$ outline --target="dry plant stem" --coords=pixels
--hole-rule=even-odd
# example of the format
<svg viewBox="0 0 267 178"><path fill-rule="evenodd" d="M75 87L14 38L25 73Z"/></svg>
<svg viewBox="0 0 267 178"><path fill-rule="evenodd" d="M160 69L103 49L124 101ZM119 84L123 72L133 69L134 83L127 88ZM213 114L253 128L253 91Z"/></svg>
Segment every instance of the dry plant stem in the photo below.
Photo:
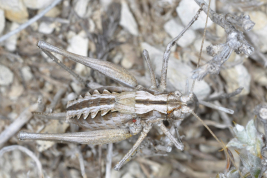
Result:
<svg viewBox="0 0 267 178"><path fill-rule="evenodd" d="M17 132L32 118L32 112L36 110L38 108L38 104L37 103L32 105L23 111L16 120L5 129L0 135L0 148Z"/></svg>
<svg viewBox="0 0 267 178"><path fill-rule="evenodd" d="M215 177L207 173L199 172L193 170L189 167L188 167L185 165L184 165L173 159L171 159L172 166L184 174L187 175L186 177L190 176L188 177L202 178L213 177Z"/></svg>
<svg viewBox="0 0 267 178"><path fill-rule="evenodd" d="M41 112L44 111L45 107L45 105L43 101L43 97L41 96L39 96L37 102L38 106L37 111Z"/></svg>
<svg viewBox="0 0 267 178"><path fill-rule="evenodd" d="M69 59L82 64L95 70L103 74L108 77L112 78L112 79L132 88L137 86L137 82L135 78L125 69L115 64L109 62L87 57L75 54L54 46L50 44L43 41L39 41L38 43L38 47L42 48L41 49L57 53L66 57Z"/></svg>
<svg viewBox="0 0 267 178"><path fill-rule="evenodd" d="M52 17L48 17L44 16L41 20L48 22L57 22L63 24L68 24L71 22L67 19L59 18Z"/></svg>
<svg viewBox="0 0 267 178"><path fill-rule="evenodd" d="M86 86L86 84L83 79L69 68L65 65L57 58L50 52L45 50L41 50L49 57L57 64L69 73L79 82L84 86L82 87Z"/></svg>
<svg viewBox="0 0 267 178"><path fill-rule="evenodd" d="M197 114L192 111L192 113L191 111L192 115L194 115L205 127L216 140L219 144L220 142L220 144L223 149L223 150L227 149L224 143L217 138L217 137L204 122ZM229 154L228 151L225 151L225 152L230 159L232 163L239 172L240 176L243 177L241 173L236 165L234 161Z"/></svg>
<svg viewBox="0 0 267 178"><path fill-rule="evenodd" d="M219 113L221 117L224 122L228 127L229 130L234 137L235 135L232 129L232 124L231 120L225 112L219 111ZM217 101L215 101L215 104L219 106L220 106L220 103Z"/></svg>
<svg viewBox="0 0 267 178"><path fill-rule="evenodd" d="M108 146L107 152L106 163L106 173L105 178L110 178L111 176L111 169L112 163L113 149L113 143L109 143Z"/></svg>
<svg viewBox="0 0 267 178"><path fill-rule="evenodd" d="M101 144L99 145L98 146L99 160L99 177L102 178L102 145Z"/></svg>
<svg viewBox="0 0 267 178"><path fill-rule="evenodd" d="M42 164L40 163L39 159L35 156L33 152L26 148L22 146L16 145L12 145L14 146L9 146L5 147L0 150L0 158L2 157L4 153L16 150L19 150L23 152L33 159L36 164L38 173L38 177L41 178L43 178Z"/></svg>
<svg viewBox="0 0 267 178"><path fill-rule="evenodd" d="M147 178L151 178L151 177L147 168L141 163L139 163L142 170L146 176Z"/></svg>
<svg viewBox="0 0 267 178"><path fill-rule="evenodd" d="M207 26L208 19L209 15L210 9L211 0L209 0L208 10L206 18L205 26L203 35L201 45L200 52L197 65L197 69L199 66L199 65L202 53L204 43L206 34ZM196 79L194 79L192 85L191 92L193 92L194 87ZM203 8L203 5L202 6Z"/></svg>
<svg viewBox="0 0 267 178"><path fill-rule="evenodd" d="M178 36L173 39L172 40L167 46L164 53L163 58L163 62L161 74L160 86L159 87L160 91L165 91L166 89L167 76L168 62L171 51L171 49L175 44L177 40L179 40L192 24L198 19L199 15L202 10L202 6L198 11L197 13L189 23Z"/></svg>
<svg viewBox="0 0 267 178"><path fill-rule="evenodd" d="M235 96L241 93L244 87L241 87L237 88L234 92L230 93L224 93L218 96L206 99L205 101L211 101L223 99L227 99Z"/></svg>
<svg viewBox="0 0 267 178"><path fill-rule="evenodd" d="M79 161L81 172L81 174L83 178L87 178L87 176L85 172L84 160L82 154L78 149L77 152L77 153Z"/></svg>
<svg viewBox="0 0 267 178"><path fill-rule="evenodd" d="M66 91L67 88L63 88L59 90L54 97L50 105L47 109L50 113L51 112L55 109L56 105L57 104L59 100L63 95Z"/></svg>
<svg viewBox="0 0 267 178"><path fill-rule="evenodd" d="M21 25L16 29L6 34L0 38L0 43L5 40L19 32L26 28L33 23L41 18L49 11L55 6L61 2L63 0L56 0L52 3L45 9L37 15L35 16L25 23Z"/></svg>
<svg viewBox="0 0 267 178"><path fill-rule="evenodd" d="M236 27L240 28L244 31L250 31L255 24L255 23L249 19L251 18L247 15L241 15L239 16L231 14L218 14L209 8L204 0L194 0L198 5L202 5L204 11L210 18L213 22L221 26L225 31L227 35L226 42L224 43L213 45L208 46L207 49L208 54L212 56L212 59L202 66L193 71L192 79L202 80L207 74L218 74L221 69L223 64L228 60L230 56L233 51L238 54L250 55L254 52L254 48L248 43L244 36L243 32L239 31Z"/></svg>
<svg viewBox="0 0 267 178"><path fill-rule="evenodd" d="M32 115L42 119L47 119L56 120L60 120L65 121L66 119L66 113L54 113L38 112L34 112L31 114L34 114Z"/></svg>

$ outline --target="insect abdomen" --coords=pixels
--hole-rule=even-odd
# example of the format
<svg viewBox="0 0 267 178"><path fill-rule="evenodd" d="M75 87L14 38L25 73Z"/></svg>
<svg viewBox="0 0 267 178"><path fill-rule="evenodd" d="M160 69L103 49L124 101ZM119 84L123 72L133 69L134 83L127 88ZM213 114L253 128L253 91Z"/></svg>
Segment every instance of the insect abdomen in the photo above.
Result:
<svg viewBox="0 0 267 178"><path fill-rule="evenodd" d="M88 118L89 114L91 114L90 118L95 118L99 111L101 111L101 116L107 115L106 114L111 110L115 111L114 109L115 99L115 95L116 97L117 93L111 93L105 89L101 95L97 90L95 90L92 95L88 92L86 94L84 98L81 95L77 100L69 101L66 109L67 111L67 120L69 120L72 118L77 117L79 120L82 114L84 119Z"/></svg>
<svg viewBox="0 0 267 178"><path fill-rule="evenodd" d="M126 128L126 124L128 121L133 119L133 118L131 114L125 114L117 112L110 112L102 117L100 113L99 112L93 120L91 117L87 117L86 119L82 119L70 118L68 122L75 124L83 128L85 128L91 130L96 130L115 129L121 129Z"/></svg>

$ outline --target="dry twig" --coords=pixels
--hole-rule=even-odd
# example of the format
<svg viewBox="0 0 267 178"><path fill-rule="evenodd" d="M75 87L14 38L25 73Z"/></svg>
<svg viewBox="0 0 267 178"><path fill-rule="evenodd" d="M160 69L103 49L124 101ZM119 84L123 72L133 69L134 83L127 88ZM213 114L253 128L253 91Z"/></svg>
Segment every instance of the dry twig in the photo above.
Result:
<svg viewBox="0 0 267 178"><path fill-rule="evenodd" d="M15 150L19 150L25 153L35 161L37 167L39 178L43 178L42 164L40 163L39 159L35 156L33 152L26 148L22 146L16 145L11 145L13 146L8 146L1 149L0 152L0 158L2 157L4 153Z"/></svg>
<svg viewBox="0 0 267 178"><path fill-rule="evenodd" d="M36 103L25 109L14 122L7 127L0 135L0 147L1 147L17 132L23 127L23 125L27 123L32 117L32 112L36 110L38 108L38 104Z"/></svg>

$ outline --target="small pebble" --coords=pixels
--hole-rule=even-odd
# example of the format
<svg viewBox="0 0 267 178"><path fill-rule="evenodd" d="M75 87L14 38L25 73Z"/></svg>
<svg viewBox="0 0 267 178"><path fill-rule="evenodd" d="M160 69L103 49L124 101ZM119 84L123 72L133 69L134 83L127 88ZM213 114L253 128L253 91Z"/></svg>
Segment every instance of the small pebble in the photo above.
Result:
<svg viewBox="0 0 267 178"><path fill-rule="evenodd" d="M4 10L5 10L5 17L9 20L13 22L21 23L25 23L23 22L27 21L29 15L27 9L22 0L0 0L0 8Z"/></svg>
<svg viewBox="0 0 267 178"><path fill-rule="evenodd" d="M90 0L79 0L75 2L75 4L74 9L78 16L82 18L84 18L88 17L89 13L88 8L88 4Z"/></svg>
<svg viewBox="0 0 267 178"><path fill-rule="evenodd" d="M55 0L44 0L46 1L42 0L23 0L24 3L27 8L34 9L41 9L45 8L53 2Z"/></svg>
<svg viewBox="0 0 267 178"><path fill-rule="evenodd" d="M13 78L14 76L10 69L2 65L0 65L0 85L8 85L12 83L13 82Z"/></svg>
<svg viewBox="0 0 267 178"><path fill-rule="evenodd" d="M133 15L132 14L126 2L124 1L122 1L121 6L122 4L121 13L120 25L131 33L132 35L137 36L138 36L138 26Z"/></svg>
<svg viewBox="0 0 267 178"><path fill-rule="evenodd" d="M180 24L180 23L173 19L171 19L171 20L166 23L165 22L164 28L167 33L173 38L174 38L180 34L184 28L184 26ZM193 31L194 30L188 29L184 35L177 41L177 44L182 47L186 47L188 46L195 40L196 36L195 32Z"/></svg>
<svg viewBox="0 0 267 178"><path fill-rule="evenodd" d="M5 17L4 12L1 8L0 11L0 35L2 33L5 27Z"/></svg>
<svg viewBox="0 0 267 178"><path fill-rule="evenodd" d="M39 26L38 32L39 31L41 33L47 34L51 34L54 30L55 26L55 23L45 22L41 22Z"/></svg>
<svg viewBox="0 0 267 178"><path fill-rule="evenodd" d="M239 95L245 95L249 94L250 90L250 85L251 77L246 68L241 64L240 65L236 65L235 67L223 70L220 71L221 75L224 79L226 82L226 87L227 93L229 93L233 92L239 87L245 87Z"/></svg>
<svg viewBox="0 0 267 178"><path fill-rule="evenodd" d="M19 35L20 34L16 34L11 36L5 41L4 40L5 47L7 50L12 52L16 50L17 40L17 39ZM12 22L9 28L9 31L12 31L19 27L19 24L15 22Z"/></svg>
<svg viewBox="0 0 267 178"><path fill-rule="evenodd" d="M196 14L200 7L199 6L195 1L187 0L182 0L179 4L179 5L176 9L176 11L184 26L188 25L188 24ZM194 29L195 30L202 28L205 28L206 18L207 17L206 13L202 12L201 13L198 19L190 28ZM214 10L216 9L215 4L215 0L211 0L211 9ZM209 18L207 25L207 27L211 26L213 23ZM208 3L207 0L206 2Z"/></svg>
<svg viewBox="0 0 267 178"><path fill-rule="evenodd" d="M32 75L31 70L29 66L26 66L21 69L21 70L23 77L25 81L30 81L33 77L33 73Z"/></svg>

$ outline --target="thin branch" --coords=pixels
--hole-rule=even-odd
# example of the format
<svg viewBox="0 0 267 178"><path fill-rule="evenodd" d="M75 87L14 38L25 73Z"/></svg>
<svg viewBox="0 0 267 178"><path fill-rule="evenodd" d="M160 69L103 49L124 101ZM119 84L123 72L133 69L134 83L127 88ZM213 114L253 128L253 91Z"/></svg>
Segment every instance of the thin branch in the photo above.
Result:
<svg viewBox="0 0 267 178"><path fill-rule="evenodd" d="M0 135L0 148L17 132L23 127L23 125L27 123L32 117L32 112L38 109L38 105L37 103L32 105L23 111L16 120L5 129Z"/></svg>
<svg viewBox="0 0 267 178"><path fill-rule="evenodd" d="M213 22L221 26L225 31L227 35L227 38L225 43L215 45L211 45L207 47L207 53L213 57L212 59L202 66L193 71L192 79L202 80L207 74L218 74L221 69L223 64L228 60L230 56L233 51L238 54L244 54L249 56L254 52L254 48L248 43L245 37L241 31L236 28L236 27L240 28L244 31L250 31L255 24L255 23L249 19L251 18L247 15L243 15L223 14L218 14L214 11L210 9L204 0L194 0L198 5L203 7L204 12L208 15Z"/></svg>
<svg viewBox="0 0 267 178"><path fill-rule="evenodd" d="M108 148L106 160L106 173L105 178L110 178L111 176L111 170L112 162L113 148L113 143L109 143L108 146Z"/></svg>
<svg viewBox="0 0 267 178"><path fill-rule="evenodd" d="M4 41L5 40L19 32L26 28L33 23L38 20L42 17L55 6L61 2L63 0L56 0L52 3L45 9L37 15L35 16L25 23L21 25L16 29L6 34L0 38L0 42Z"/></svg>
<svg viewBox="0 0 267 178"><path fill-rule="evenodd" d="M227 99L235 96L241 93L244 87L240 87L238 88L234 91L230 93L224 93L218 96L212 97L204 100L207 101L211 101L223 99Z"/></svg>
<svg viewBox="0 0 267 178"><path fill-rule="evenodd" d="M84 160L82 154L78 149L77 152L77 153L80 165L81 173L83 177L83 178L87 178L87 176L85 172Z"/></svg>
<svg viewBox="0 0 267 178"><path fill-rule="evenodd" d="M43 175L42 166L39 160L34 154L33 152L26 148L22 146L16 145L11 145L13 146L8 146L1 149L0 152L0 158L2 157L4 153L16 150L19 150L23 152L33 159L35 162L37 167L39 178L43 178Z"/></svg>
<svg viewBox="0 0 267 178"><path fill-rule="evenodd" d="M54 97L50 105L47 109L48 112L52 112L56 106L59 100L63 95L66 91L67 88L63 88L59 90Z"/></svg>

